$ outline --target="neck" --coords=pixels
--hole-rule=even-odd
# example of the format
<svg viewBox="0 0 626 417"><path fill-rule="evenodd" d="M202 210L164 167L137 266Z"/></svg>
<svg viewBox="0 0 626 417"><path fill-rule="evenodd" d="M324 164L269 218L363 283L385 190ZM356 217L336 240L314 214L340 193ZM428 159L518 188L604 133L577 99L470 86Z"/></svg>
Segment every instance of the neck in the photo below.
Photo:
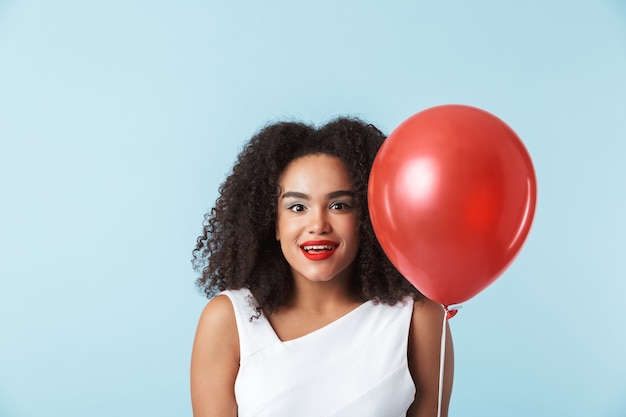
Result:
<svg viewBox="0 0 626 417"><path fill-rule="evenodd" d="M359 302L351 291L350 285L350 274L346 274L342 277L338 276L329 281L313 282L300 277L293 277L293 289L287 302L287 306L303 309L310 312L321 313L343 308L348 305L352 305Z"/></svg>

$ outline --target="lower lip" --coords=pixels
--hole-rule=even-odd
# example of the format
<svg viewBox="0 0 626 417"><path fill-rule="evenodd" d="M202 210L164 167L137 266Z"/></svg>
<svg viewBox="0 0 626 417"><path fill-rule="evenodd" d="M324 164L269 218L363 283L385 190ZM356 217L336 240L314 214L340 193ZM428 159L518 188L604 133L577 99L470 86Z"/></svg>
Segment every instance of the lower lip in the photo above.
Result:
<svg viewBox="0 0 626 417"><path fill-rule="evenodd" d="M302 252L307 259L314 261L321 261L327 259L332 256L335 252L336 248L328 251L318 252L308 252L303 249L301 249Z"/></svg>

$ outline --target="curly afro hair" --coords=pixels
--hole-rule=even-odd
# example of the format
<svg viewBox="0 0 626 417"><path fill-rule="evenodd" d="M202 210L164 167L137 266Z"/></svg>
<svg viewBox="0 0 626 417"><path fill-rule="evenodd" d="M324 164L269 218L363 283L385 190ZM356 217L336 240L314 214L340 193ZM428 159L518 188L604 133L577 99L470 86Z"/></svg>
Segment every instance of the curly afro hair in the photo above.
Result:
<svg viewBox="0 0 626 417"><path fill-rule="evenodd" d="M375 127L358 119L344 117L336 119L317 129L309 125L296 122L280 122L266 126L251 139L239 155L231 173L219 188L219 196L214 207L205 216L202 234L198 237L192 260L195 269L202 272L196 283L210 299L225 289L249 288L256 301L257 314L270 314L284 303L289 294L291 283L290 269L275 238L280 175L291 161L310 154L327 154L341 159L351 177L358 213L360 245L355 261L352 283L356 298L393 305L407 296L417 299L423 297L393 266L383 252L376 238L370 221L367 203L368 178L373 161L379 148L385 139L385 135Z"/></svg>

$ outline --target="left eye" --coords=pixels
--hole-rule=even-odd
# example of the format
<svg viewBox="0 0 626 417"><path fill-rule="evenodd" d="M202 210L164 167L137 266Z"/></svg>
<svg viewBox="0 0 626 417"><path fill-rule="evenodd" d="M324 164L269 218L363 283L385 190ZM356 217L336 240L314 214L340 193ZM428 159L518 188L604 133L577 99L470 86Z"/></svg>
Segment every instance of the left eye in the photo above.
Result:
<svg viewBox="0 0 626 417"><path fill-rule="evenodd" d="M347 203L341 202L335 202L330 205L330 206L331 209L336 210L342 210L350 208L350 207Z"/></svg>

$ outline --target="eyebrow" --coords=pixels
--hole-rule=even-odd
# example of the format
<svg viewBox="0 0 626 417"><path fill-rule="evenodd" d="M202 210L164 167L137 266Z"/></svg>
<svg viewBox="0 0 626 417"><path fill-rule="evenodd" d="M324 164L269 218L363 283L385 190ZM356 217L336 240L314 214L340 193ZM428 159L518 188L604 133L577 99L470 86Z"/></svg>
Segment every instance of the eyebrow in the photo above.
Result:
<svg viewBox="0 0 626 417"><path fill-rule="evenodd" d="M354 198L355 194L352 190L338 190L328 193L326 196L327 199L332 199L340 197L349 197ZM288 191L281 195L281 199L294 198L306 200L310 200L310 196L304 193L295 191Z"/></svg>

